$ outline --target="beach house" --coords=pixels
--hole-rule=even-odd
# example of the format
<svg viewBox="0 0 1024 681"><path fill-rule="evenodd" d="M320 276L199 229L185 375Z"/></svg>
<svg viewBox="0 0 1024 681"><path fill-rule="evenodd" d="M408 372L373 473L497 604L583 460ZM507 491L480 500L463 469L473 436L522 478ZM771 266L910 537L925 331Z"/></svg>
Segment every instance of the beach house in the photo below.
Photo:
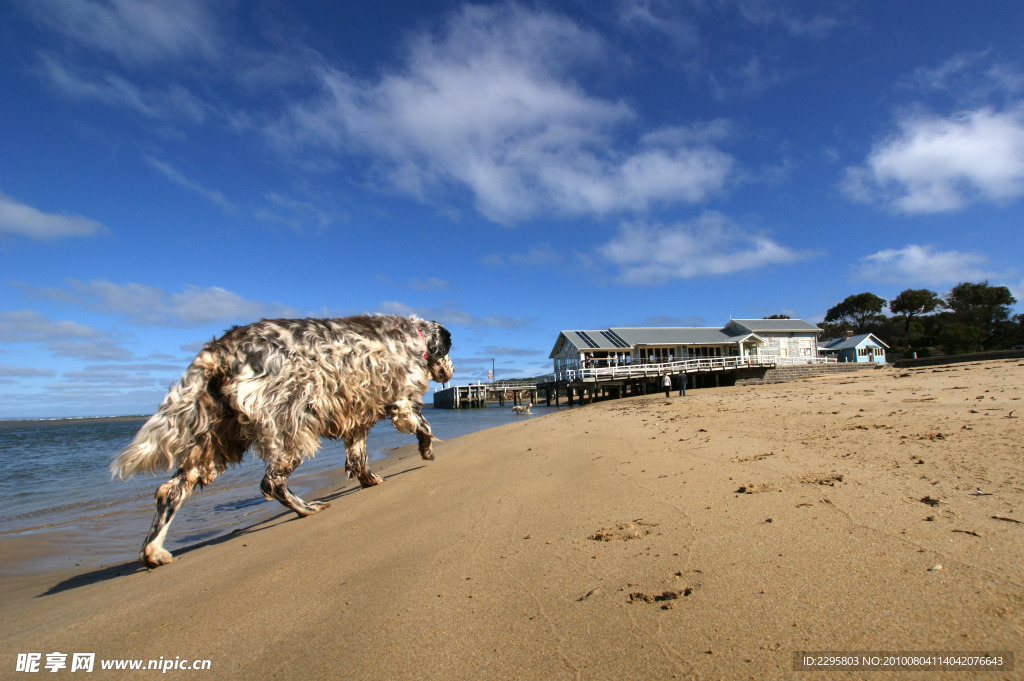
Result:
<svg viewBox="0 0 1024 681"><path fill-rule="evenodd" d="M563 330L559 334L549 356L553 361L555 376L582 369L650 364L658 365L685 360L713 358L751 358L768 357L779 358L782 363L815 362L819 357L817 336L822 332L817 326L798 319L732 319L724 327L613 327L606 330Z"/></svg>
<svg viewBox="0 0 1024 681"><path fill-rule="evenodd" d="M823 339L819 341L818 352L824 357L833 356L841 363L849 362L885 364L887 345L872 333L868 333L839 338Z"/></svg>

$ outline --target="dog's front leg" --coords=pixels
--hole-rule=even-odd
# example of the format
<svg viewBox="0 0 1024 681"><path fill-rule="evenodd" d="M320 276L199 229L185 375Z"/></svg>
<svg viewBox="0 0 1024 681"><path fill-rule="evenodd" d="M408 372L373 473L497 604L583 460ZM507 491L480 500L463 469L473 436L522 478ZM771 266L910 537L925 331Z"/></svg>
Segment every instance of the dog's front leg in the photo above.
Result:
<svg viewBox="0 0 1024 681"><path fill-rule="evenodd" d="M366 449L366 439L368 431L364 429L358 429L344 439L347 454L346 467L349 477L357 477L362 487L370 487L384 482L383 478L369 470Z"/></svg>
<svg viewBox="0 0 1024 681"><path fill-rule="evenodd" d="M397 431L411 434L416 432L419 427L420 418L419 407L414 401L407 399L401 399L385 408L385 412Z"/></svg>
<svg viewBox="0 0 1024 681"><path fill-rule="evenodd" d="M432 441L441 441L432 435L430 426L422 414L422 405L413 400L405 399L397 401L386 409L386 413L397 430L408 433L416 433L419 445L419 451L423 459L433 460L432 447Z"/></svg>
<svg viewBox="0 0 1024 681"><path fill-rule="evenodd" d="M423 459L428 460L433 460L434 456L432 452L432 443L435 441L441 442L441 440L432 435L431 427L419 409L416 410L417 424L416 431L419 447L419 451Z"/></svg>

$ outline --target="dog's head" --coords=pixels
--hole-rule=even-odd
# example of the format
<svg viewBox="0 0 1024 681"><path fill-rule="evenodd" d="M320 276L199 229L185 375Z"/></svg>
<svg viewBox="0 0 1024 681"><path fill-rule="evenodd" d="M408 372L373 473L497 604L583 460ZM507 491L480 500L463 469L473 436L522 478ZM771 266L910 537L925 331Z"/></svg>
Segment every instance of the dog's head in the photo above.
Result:
<svg viewBox="0 0 1024 681"><path fill-rule="evenodd" d="M454 372L453 364L448 354L452 345L450 332L440 324L434 321L424 321L422 330L427 350L427 365L432 380L441 383L449 382Z"/></svg>

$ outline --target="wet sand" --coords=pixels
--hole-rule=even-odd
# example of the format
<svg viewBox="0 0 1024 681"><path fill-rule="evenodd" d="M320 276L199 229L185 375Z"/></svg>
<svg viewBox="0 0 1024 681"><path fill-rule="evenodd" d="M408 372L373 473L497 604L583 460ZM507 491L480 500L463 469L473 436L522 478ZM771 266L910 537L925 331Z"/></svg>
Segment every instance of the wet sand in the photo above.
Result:
<svg viewBox="0 0 1024 681"><path fill-rule="evenodd" d="M4 664L12 671L19 652L96 652L96 659L209 659L215 678L503 679L850 678L849 672L794 672L795 651L865 652L1024 651L1024 427L1024 365L1017 359L908 370L885 368L784 384L689 391L687 397L648 396L600 403L464 436L436 446L437 461L423 462L408 447L375 466L386 484L362 491L341 476L309 497L331 500L331 508L303 520L285 512L241 532L177 551L179 561L150 572L131 563L4 578L0 620ZM1024 659L1011 671L913 673L913 678L1024 679ZM908 678L905 672L856 672L855 678ZM105 678L137 678L146 672L96 671Z"/></svg>

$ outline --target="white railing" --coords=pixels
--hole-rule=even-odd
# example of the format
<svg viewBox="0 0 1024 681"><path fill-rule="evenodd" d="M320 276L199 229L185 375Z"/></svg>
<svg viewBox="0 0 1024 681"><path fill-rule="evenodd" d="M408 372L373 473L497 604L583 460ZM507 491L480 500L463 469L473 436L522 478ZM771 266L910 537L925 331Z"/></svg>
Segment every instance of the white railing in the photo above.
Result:
<svg viewBox="0 0 1024 681"><path fill-rule="evenodd" d="M625 364L608 367L597 367L569 370L538 378L537 382L541 383L545 379L552 381L595 380L611 380L661 376L665 374L688 373L755 367L767 367L837 363L835 358L815 357L783 357L771 355L759 355L757 356L734 356L699 358L654 364Z"/></svg>
<svg viewBox="0 0 1024 681"><path fill-rule="evenodd" d="M775 365L780 366L808 365L838 363L837 357L791 357L771 356L775 361Z"/></svg>
<svg viewBox="0 0 1024 681"><path fill-rule="evenodd" d="M535 379L503 379L501 380L496 380L489 384L490 389L512 389L531 388L535 387L536 383Z"/></svg>

